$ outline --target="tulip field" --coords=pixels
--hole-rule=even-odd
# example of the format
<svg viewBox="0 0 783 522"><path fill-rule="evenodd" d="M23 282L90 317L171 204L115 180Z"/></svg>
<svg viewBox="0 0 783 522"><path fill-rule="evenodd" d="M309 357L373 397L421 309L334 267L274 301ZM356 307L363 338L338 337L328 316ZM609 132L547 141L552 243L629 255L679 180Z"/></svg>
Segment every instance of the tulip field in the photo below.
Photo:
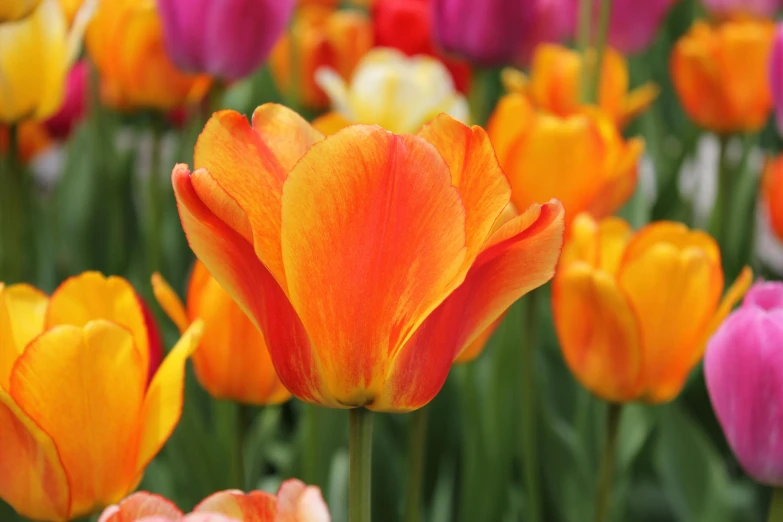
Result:
<svg viewBox="0 0 783 522"><path fill-rule="evenodd" d="M783 0L0 0L0 522L783 522Z"/></svg>

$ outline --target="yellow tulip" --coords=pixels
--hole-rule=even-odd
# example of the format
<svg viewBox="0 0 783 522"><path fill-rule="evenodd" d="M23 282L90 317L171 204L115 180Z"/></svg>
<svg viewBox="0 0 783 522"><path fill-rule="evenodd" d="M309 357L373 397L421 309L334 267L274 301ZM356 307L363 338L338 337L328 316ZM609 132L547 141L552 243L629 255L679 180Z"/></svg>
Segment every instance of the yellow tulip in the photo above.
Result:
<svg viewBox="0 0 783 522"><path fill-rule="evenodd" d="M35 10L41 2L41 0L5 0L0 3L0 23L11 21L18 20L27 16Z"/></svg>
<svg viewBox="0 0 783 522"><path fill-rule="evenodd" d="M351 123L377 124L392 132L399 133L416 133L422 126L440 113L445 113L465 123L470 119L467 100L456 89L448 69L437 59L421 55L410 58L397 50L389 48L377 48L364 55L348 84L335 70L327 68L320 69L316 75L316 80L330 98L334 112L315 121L314 126L326 134L331 134Z"/></svg>
<svg viewBox="0 0 783 522"><path fill-rule="evenodd" d="M669 401L679 394L690 371L701 360L707 340L747 290L752 282L752 274L747 267L721 300L724 284L720 251L714 239L701 231L691 231L681 224L670 222L655 222L634 233L626 222L617 218L608 218L598 222L586 213L575 218L566 241L553 285L553 311L556 330L567 365L581 384L601 398L615 402L642 400L655 403Z"/></svg>
<svg viewBox="0 0 783 522"><path fill-rule="evenodd" d="M194 324L183 336L148 382L151 335L141 302L132 287L123 279L89 272L65 281L50 297L27 285L0 286L0 483L0 497L22 515L36 520L63 521L84 516L121 500L137 486L147 465L162 447L179 420L182 406L185 362L200 340L202 324Z"/></svg>

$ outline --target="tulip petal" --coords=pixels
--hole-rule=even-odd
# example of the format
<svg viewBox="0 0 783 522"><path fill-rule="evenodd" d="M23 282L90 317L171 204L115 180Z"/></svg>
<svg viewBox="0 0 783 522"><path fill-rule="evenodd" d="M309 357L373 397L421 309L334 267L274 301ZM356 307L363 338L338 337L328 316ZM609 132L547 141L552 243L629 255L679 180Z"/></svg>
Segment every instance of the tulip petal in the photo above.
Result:
<svg viewBox="0 0 783 522"><path fill-rule="evenodd" d="M669 221L657 221L646 226L637 232L627 246L622 263L628 263L647 252L650 247L658 243L668 243L680 249L695 247L701 249L708 257L711 262L717 264L721 264L721 254L717 242L708 234L699 230L691 230L685 224Z"/></svg>
<svg viewBox="0 0 783 522"><path fill-rule="evenodd" d="M234 518L243 522L277 522L276 515L276 500L274 495L260 491L254 491L246 494L237 490L229 490L216 493L206 498L194 509L192 513L218 514Z"/></svg>
<svg viewBox="0 0 783 522"><path fill-rule="evenodd" d="M137 459L134 464L136 473L135 477L139 480L144 470L170 436L180 419L184 397L185 364L188 358L197 349L203 330L203 323L197 319L190 326L166 357L150 383L143 401L143 408L141 412L141 426L140 447Z"/></svg>
<svg viewBox="0 0 783 522"><path fill-rule="evenodd" d="M119 504L108 507L101 515L98 522L134 522L149 517L160 517L160 519L173 522L180 521L184 514L170 501L161 496L145 492L137 492L122 500Z"/></svg>
<svg viewBox="0 0 783 522"><path fill-rule="evenodd" d="M306 331L280 286L256 256L252 246L243 237L213 214L200 199L194 188L190 173L184 165L178 165L171 174L182 225L192 249L211 274L242 308L261 330L271 352L277 349L281 355L272 359L276 361L276 370L285 387L300 399L326 404L330 401Z"/></svg>
<svg viewBox="0 0 783 522"><path fill-rule="evenodd" d="M99 319L109 321L127 328L133 336L133 340L141 356L145 375L149 364L150 345L144 314L135 291L127 280L115 276L105 277L97 272L84 272L83 274L69 278L60 285L51 296L46 318L46 328L61 325L69 325L82 327L91 321Z"/></svg>
<svg viewBox="0 0 783 522"><path fill-rule="evenodd" d="M470 362L476 359L481 353L491 337L504 319L506 314L503 314L463 350L457 357L454 362L454 364L462 364Z"/></svg>
<svg viewBox="0 0 783 522"><path fill-rule="evenodd" d="M564 212L559 202L553 201L541 206L535 205L497 230L484 250L479 256L464 281L425 321L392 362L382 398L370 408L379 411L409 411L423 406L435 396L442 386L454 359L492 325L521 296L547 282L553 275L563 242Z"/></svg>
<svg viewBox="0 0 783 522"><path fill-rule="evenodd" d="M146 379L141 356L131 334L124 327L102 320L88 322L83 328L72 326L59 326L52 328L32 342L17 362L11 377L11 396L35 423L53 437L71 487L71 517L77 517L88 513L98 506L113 504L125 496L135 484L135 464L140 414Z"/></svg>
<svg viewBox="0 0 783 522"><path fill-rule="evenodd" d="M346 407L371 405L381 391L390 359L445 296L448 285L459 278L466 252L465 231L465 209L445 162L428 142L410 135L395 135L374 126L354 125L314 145L290 173L284 187L282 206L282 248L289 298L302 321L321 362L323 375L333 396ZM273 357L276 362L286 357Z"/></svg>
<svg viewBox="0 0 783 522"><path fill-rule="evenodd" d="M190 323L187 313L181 300L176 293L160 274L156 272L152 275L151 282L156 299L163 310L182 333L186 330Z"/></svg>
<svg viewBox="0 0 783 522"><path fill-rule="evenodd" d="M681 249L671 243L661 242L652 245L643 252L627 252L619 273L619 283L639 319L644 351L644 386L643 395L652 402L662 402L670 400L680 391L692 366L696 353L701 351L701 341L717 307L722 292L723 280L720 266L702 246L686 246ZM627 250L632 251L635 245L633 240Z"/></svg>
<svg viewBox="0 0 783 522"><path fill-rule="evenodd" d="M555 326L566 363L582 385L605 400L622 402L635 399L638 391L643 353L637 321L633 311L611 275L601 270L597 270L582 262L575 262L560 272L554 280L552 298L553 313Z"/></svg>
<svg viewBox="0 0 783 522"><path fill-rule="evenodd" d="M307 486L297 479L290 479L282 483L277 495L277 517L274 522L331 522L331 517L322 496L320 489L314 486Z"/></svg>
<svg viewBox="0 0 783 522"><path fill-rule="evenodd" d="M446 161L452 176L452 184L458 189L466 208L466 230L467 252L465 260L466 265L471 265L489 236L493 226L509 201L511 194L511 187L496 158L494 150L485 131L477 126L469 127L447 115L441 114L421 129L418 135L432 144Z"/></svg>
<svg viewBox="0 0 783 522"><path fill-rule="evenodd" d="M48 300L47 296L30 285L20 284L6 287L0 282L0 389L8 390L10 375L14 364L29 343L44 330L44 322Z"/></svg>
<svg viewBox="0 0 783 522"><path fill-rule="evenodd" d="M346 117L336 111L332 111L316 118L311 125L315 128L327 136L334 134L340 130L350 125L351 123Z"/></svg>
<svg viewBox="0 0 783 522"><path fill-rule="evenodd" d="M252 228L253 240L256 253L282 287L286 288L286 279L283 270L280 243L280 201L283 183L289 170L311 145L324 137L290 109L274 104L268 104L258 108L253 115L253 127L242 114L231 111L219 111L208 121L195 147L194 160L196 169L206 168L220 187L231 187L230 197L246 215ZM216 206L222 206L220 194L213 194L219 200L211 201L200 194L204 204L226 222L225 216L216 211Z"/></svg>
<svg viewBox="0 0 783 522"><path fill-rule="evenodd" d="M70 495L68 481L57 450L50 436L25 414L7 393L0 388L0 460L0 497L7 502L20 514L31 519L44 520L65 520L69 519Z"/></svg>
<svg viewBox="0 0 783 522"><path fill-rule="evenodd" d="M507 95L500 99L487 125L487 130L501 166L506 167L514 145L527 131L535 112L533 107L525 96L521 94L516 93Z"/></svg>

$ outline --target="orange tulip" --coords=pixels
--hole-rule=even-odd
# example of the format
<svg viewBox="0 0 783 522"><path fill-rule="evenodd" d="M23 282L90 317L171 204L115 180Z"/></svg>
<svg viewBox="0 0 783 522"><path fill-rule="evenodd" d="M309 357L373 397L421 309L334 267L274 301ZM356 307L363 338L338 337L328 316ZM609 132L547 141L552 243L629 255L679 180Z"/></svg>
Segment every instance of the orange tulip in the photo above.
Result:
<svg viewBox="0 0 783 522"><path fill-rule="evenodd" d="M219 282L261 328L280 380L298 399L337 408L365 407L377 411L407 412L428 403L442 387L453 360L523 294L545 283L552 275L562 242L564 212L558 201L533 206L489 234L509 201L510 189L484 131L441 115L415 135L396 135L377 126L351 125L326 139L295 113L270 103L255 110L252 127L244 117L232 111L217 112L204 128L195 150L195 173L178 164L172 175L180 216L192 249Z"/></svg>
<svg viewBox="0 0 783 522"><path fill-rule="evenodd" d="M105 103L118 109L152 108L168 110L186 103L200 101L208 90L211 82L209 76L188 74L176 69L165 50L161 22L154 0L100 0L98 9L88 29L86 39L87 49L101 76L101 93Z"/></svg>
<svg viewBox="0 0 783 522"><path fill-rule="evenodd" d="M783 241L783 154L767 162L764 173L763 180L763 199L766 204L766 209L772 229L782 243Z"/></svg>
<svg viewBox="0 0 783 522"><path fill-rule="evenodd" d="M29 285L0 286L0 472L0 496L23 516L39 520L62 521L83 516L123 498L137 486L147 465L161 448L178 422L182 406L185 361L197 345L201 328L200 322L184 334L148 384L151 336L142 306L134 290L124 279L88 272L65 281L50 298Z"/></svg>
<svg viewBox="0 0 783 522"><path fill-rule="evenodd" d="M562 202L566 210L566 223L581 211L589 211L600 217L609 215L622 206L633 194L637 180L637 165L644 148L642 139L624 140L610 118L595 108L589 108L570 116L562 117L537 111L522 94L508 94L501 99L488 124L488 132L500 162L512 185L512 200L517 208L525 208L531 204L557 198Z"/></svg>
<svg viewBox="0 0 783 522"><path fill-rule="evenodd" d="M687 34L678 41L673 51L671 62L672 79L680 100L689 117L697 124L715 132L726 133L744 131L759 131L766 123L772 107L772 97L769 84L769 66L774 34L774 24L770 21L739 20L726 22L714 27L700 21L696 22Z"/></svg>
<svg viewBox="0 0 783 522"><path fill-rule="evenodd" d="M579 113L583 107L580 101L582 87L581 82L583 71L583 54L558 44L540 44L534 51L529 79L515 69L504 69L503 74L503 82L507 92L517 92L527 95L534 106L545 111L564 117ZM627 63L624 57L613 49L607 47L602 62L602 70L598 104L603 111L619 126L623 126L649 107L658 95L658 88L650 83L629 92L629 75Z"/></svg>
<svg viewBox="0 0 783 522"><path fill-rule="evenodd" d="M201 262L196 261L190 279L187 295L187 310L170 286L156 273L152 280L154 291L159 304L183 333L195 319L201 319L204 324L204 332L199 350L192 357L196 376L203 387L215 398L232 400L255 405L276 404L289 400L290 394L281 383L275 372L263 336L241 309L212 277Z"/></svg>
<svg viewBox="0 0 783 522"><path fill-rule="evenodd" d="M581 214L573 221L553 284L553 311L556 330L566 362L581 384L603 399L616 402L639 400L656 403L672 400L679 394L690 371L701 360L707 340L748 289L752 281L751 271L746 268L721 301L724 285L720 253L717 243L708 235L673 222L655 222L634 233L626 222L617 218L608 218L598 222L587 214Z"/></svg>
<svg viewBox="0 0 783 522"><path fill-rule="evenodd" d="M325 108L329 106L329 99L315 81L315 72L321 67L328 67L335 70L345 81L349 80L354 69L362 57L373 45L373 31L371 22L365 13L354 10L335 10L319 5L309 5L298 8L289 32L279 40L270 57L270 66L277 86L283 93L294 93L298 103L310 108Z"/></svg>

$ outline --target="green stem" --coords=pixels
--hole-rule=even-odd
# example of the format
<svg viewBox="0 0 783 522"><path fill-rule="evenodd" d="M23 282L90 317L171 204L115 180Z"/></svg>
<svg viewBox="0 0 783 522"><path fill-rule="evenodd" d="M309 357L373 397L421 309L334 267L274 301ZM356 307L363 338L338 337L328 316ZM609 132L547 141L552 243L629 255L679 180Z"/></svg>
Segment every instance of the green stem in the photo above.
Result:
<svg viewBox="0 0 783 522"><path fill-rule="evenodd" d="M590 46L591 34L592 18L593 4L592 0L580 0L579 5L579 14L578 25L577 42L578 50L584 55Z"/></svg>
<svg viewBox="0 0 783 522"><path fill-rule="evenodd" d="M421 518L421 502L425 463L428 415L428 407L424 406L411 414L408 475L407 486L407 495L404 522L419 522Z"/></svg>
<svg viewBox="0 0 783 522"><path fill-rule="evenodd" d="M235 473L234 482L238 485L239 489L244 490L246 485L245 458L244 452L247 438L248 426L250 425L252 416L252 408L246 404L237 403L236 436Z"/></svg>
<svg viewBox="0 0 783 522"><path fill-rule="evenodd" d="M729 221L730 209L730 201L732 186L732 173L728 163L727 153L729 140L729 136L721 136L720 141L717 193L708 228L709 232L717 241L722 249L725 248L726 235L726 228Z"/></svg>
<svg viewBox="0 0 783 522"><path fill-rule="evenodd" d="M161 269L162 228L163 208L163 187L160 175L161 159L161 149L163 134L163 128L156 120L153 124L152 146L151 150L150 165L147 181L147 191L148 231L146 244L148 256L148 272L152 273Z"/></svg>
<svg viewBox="0 0 783 522"><path fill-rule="evenodd" d="M493 105L493 100L491 100L491 89L493 81L495 81L497 71L495 69L475 67L468 96L472 122L479 125L484 125L488 119Z"/></svg>
<svg viewBox="0 0 783 522"><path fill-rule="evenodd" d="M372 453L372 412L363 408L355 408L350 410L350 438L349 449L350 459L349 482L349 522L371 522L371 475Z"/></svg>
<svg viewBox="0 0 783 522"><path fill-rule="evenodd" d="M771 503L767 520L769 522L783 522L783 489L779 488L775 488L772 493Z"/></svg>
<svg viewBox="0 0 783 522"><path fill-rule="evenodd" d="M21 282L24 278L24 258L25 208L28 197L24 169L18 156L19 147L18 138L18 128L15 124L10 126L9 133L9 141L7 153L0 164L0 191L2 211L0 218L2 222L2 238L0 264L0 280L8 283Z"/></svg>
<svg viewBox="0 0 783 522"><path fill-rule="evenodd" d="M321 467L322 458L321 449L322 445L318 427L318 419L319 407L314 405L304 404L303 419L303 444L304 448L303 455L303 479L308 484L323 486L322 465Z"/></svg>
<svg viewBox="0 0 783 522"><path fill-rule="evenodd" d="M600 97L600 87L602 72L603 59L607 41L613 1L611 0L601 0L601 4L599 18L599 24L595 49L595 56L593 65L585 63L585 66L591 70L587 90L586 101L590 104L598 104Z"/></svg>
<svg viewBox="0 0 783 522"><path fill-rule="evenodd" d="M607 419L604 448L599 475L599 481L596 499L596 509L595 522L608 522L610 513L611 497L616 450L622 405L617 403L610 403L607 415Z"/></svg>
<svg viewBox="0 0 783 522"><path fill-rule="evenodd" d="M523 344L521 352L521 370L523 385L521 425L521 455L527 492L528 521L537 522L541 521L541 511L538 480L539 476L539 470L537 440L537 420L535 386L535 352L537 347L538 305L540 291L532 291L525 299L523 326Z"/></svg>

